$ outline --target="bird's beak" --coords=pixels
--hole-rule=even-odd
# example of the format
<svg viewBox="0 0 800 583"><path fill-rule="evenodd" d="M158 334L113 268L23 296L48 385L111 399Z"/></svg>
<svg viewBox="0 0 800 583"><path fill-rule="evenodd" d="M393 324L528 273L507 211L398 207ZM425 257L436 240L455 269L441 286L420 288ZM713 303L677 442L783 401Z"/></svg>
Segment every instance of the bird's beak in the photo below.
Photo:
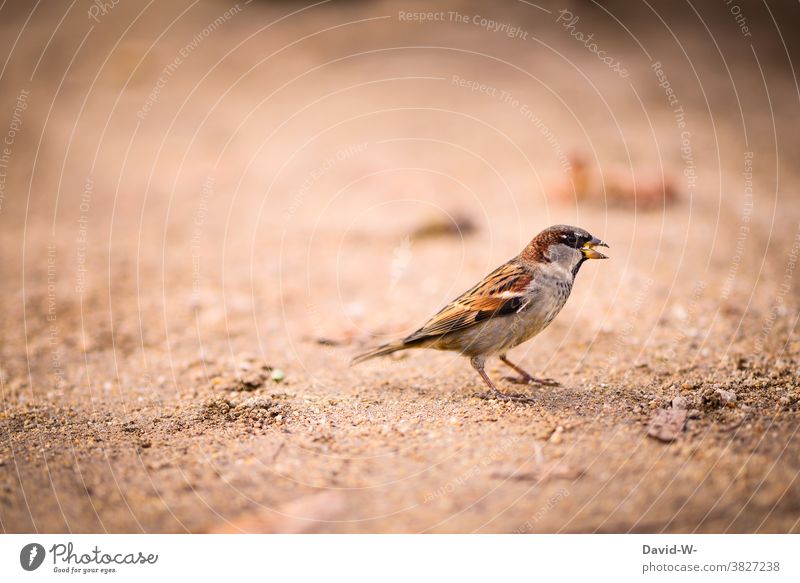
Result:
<svg viewBox="0 0 800 583"><path fill-rule="evenodd" d="M586 259L604 259L608 257L598 251L594 248L600 246L608 248L608 245L599 239L594 236L590 241L586 242L580 250Z"/></svg>

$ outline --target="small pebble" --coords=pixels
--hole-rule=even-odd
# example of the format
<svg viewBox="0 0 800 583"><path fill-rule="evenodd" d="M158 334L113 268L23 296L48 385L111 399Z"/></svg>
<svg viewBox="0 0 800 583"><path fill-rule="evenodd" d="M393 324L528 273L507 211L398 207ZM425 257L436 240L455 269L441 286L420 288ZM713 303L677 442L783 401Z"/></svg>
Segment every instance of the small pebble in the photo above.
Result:
<svg viewBox="0 0 800 583"><path fill-rule="evenodd" d="M675 409L686 410L688 407L688 401L685 397L679 396L672 399L672 407Z"/></svg>
<svg viewBox="0 0 800 583"><path fill-rule="evenodd" d="M723 405L733 406L737 399L737 397L734 392L722 389L718 389L715 391L719 396L720 400Z"/></svg>
<svg viewBox="0 0 800 583"><path fill-rule="evenodd" d="M277 368L272 370L271 377L274 382L281 382L285 379L285 375L283 371Z"/></svg>
<svg viewBox="0 0 800 583"><path fill-rule="evenodd" d="M658 409L653 414L648 425L647 432L649 436L664 442L670 442L675 440L683 433L687 416L686 410L672 409Z"/></svg>

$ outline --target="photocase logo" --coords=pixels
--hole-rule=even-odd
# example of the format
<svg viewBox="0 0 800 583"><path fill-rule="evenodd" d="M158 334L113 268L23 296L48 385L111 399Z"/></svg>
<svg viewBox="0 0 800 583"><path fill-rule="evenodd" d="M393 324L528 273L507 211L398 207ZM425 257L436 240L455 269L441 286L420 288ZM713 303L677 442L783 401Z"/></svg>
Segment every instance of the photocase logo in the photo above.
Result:
<svg viewBox="0 0 800 583"><path fill-rule="evenodd" d="M27 571L33 571L40 567L45 558L45 550L43 546L37 543L30 543L23 547L20 553L20 563L23 569Z"/></svg>

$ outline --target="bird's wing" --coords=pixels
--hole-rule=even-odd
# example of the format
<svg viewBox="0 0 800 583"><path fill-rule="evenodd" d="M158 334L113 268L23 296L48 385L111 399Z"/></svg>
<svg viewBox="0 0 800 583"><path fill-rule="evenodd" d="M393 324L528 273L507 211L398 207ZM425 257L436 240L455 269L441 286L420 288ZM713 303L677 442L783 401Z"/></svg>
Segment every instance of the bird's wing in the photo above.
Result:
<svg viewBox="0 0 800 583"><path fill-rule="evenodd" d="M446 306L434 316L421 328L403 340L406 344L434 336L438 336L469 327L493 316L509 314L519 311L525 307L529 298L529 288L534 275L514 259L502 265L475 286Z"/></svg>

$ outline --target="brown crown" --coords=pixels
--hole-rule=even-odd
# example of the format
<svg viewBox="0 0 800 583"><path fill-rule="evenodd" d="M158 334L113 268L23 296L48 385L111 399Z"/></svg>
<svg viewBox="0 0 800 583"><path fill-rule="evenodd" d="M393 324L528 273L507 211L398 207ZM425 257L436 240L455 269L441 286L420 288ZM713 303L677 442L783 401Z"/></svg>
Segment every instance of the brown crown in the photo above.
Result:
<svg viewBox="0 0 800 583"><path fill-rule="evenodd" d="M540 261L548 262L547 251L552 244L560 243L564 242L563 235L567 235L575 233L585 233L587 237L590 237L588 233L582 229L567 225L555 225L544 230L534 237L532 241L525 248L520 255L522 259L533 262Z"/></svg>

